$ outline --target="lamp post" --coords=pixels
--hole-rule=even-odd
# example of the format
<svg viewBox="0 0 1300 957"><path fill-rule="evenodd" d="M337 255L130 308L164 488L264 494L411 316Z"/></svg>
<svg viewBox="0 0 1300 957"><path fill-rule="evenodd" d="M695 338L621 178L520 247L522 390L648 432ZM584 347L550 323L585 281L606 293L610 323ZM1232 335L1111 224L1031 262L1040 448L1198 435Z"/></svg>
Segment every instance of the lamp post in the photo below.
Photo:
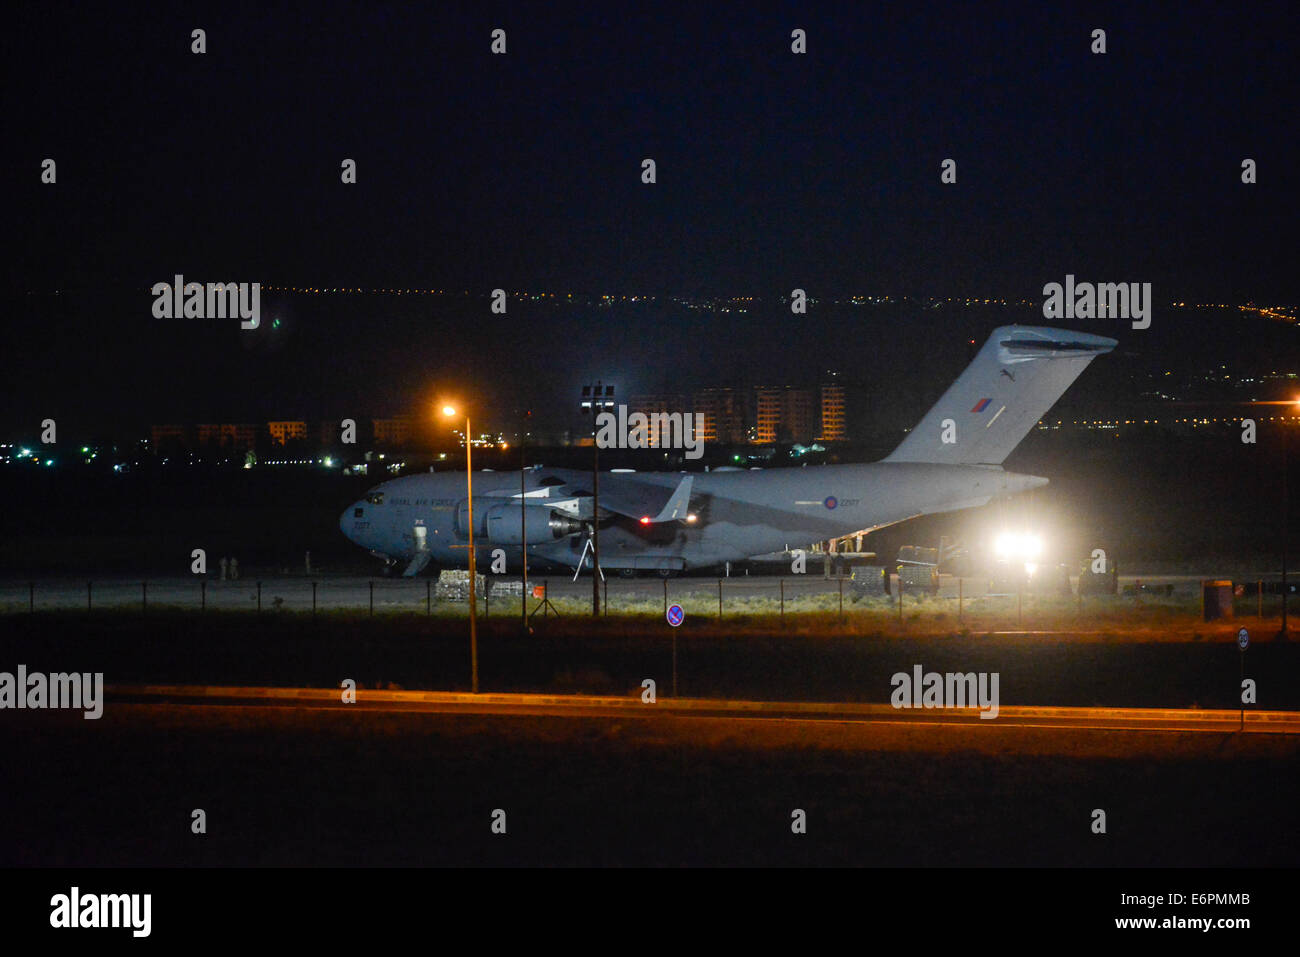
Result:
<svg viewBox="0 0 1300 957"><path fill-rule="evenodd" d="M524 635L528 634L527 595L527 576L528 570L527 555L526 508L527 502L526 493L525 443L528 433L527 425L531 415L531 410L525 410L523 420L524 427L520 435L520 453L521 473L520 478L521 532L521 628Z"/></svg>
<svg viewBox="0 0 1300 957"><path fill-rule="evenodd" d="M1283 415L1281 427L1282 463L1281 477L1282 485L1282 555L1281 578L1282 608L1281 627L1278 638L1285 641L1288 637L1288 537L1290 529L1289 508L1289 458L1287 424ZM1296 400L1299 406L1300 400Z"/></svg>
<svg viewBox="0 0 1300 957"><path fill-rule="evenodd" d="M584 412L590 412L592 416L593 457L592 484L593 488L592 547L593 577L592 613L595 618L601 614L600 585L599 579L602 575L599 560L599 465L598 420L600 412L614 409L614 399L615 387L598 382L594 385L583 386L581 407Z"/></svg>
<svg viewBox="0 0 1300 957"><path fill-rule="evenodd" d="M472 692L477 694L479 689L476 622L476 558L474 540L474 526L472 496L472 444L469 417L466 413L464 438L466 447L467 479L469 598L471 653ZM443 406L443 414L449 417L456 416L457 410L452 405Z"/></svg>

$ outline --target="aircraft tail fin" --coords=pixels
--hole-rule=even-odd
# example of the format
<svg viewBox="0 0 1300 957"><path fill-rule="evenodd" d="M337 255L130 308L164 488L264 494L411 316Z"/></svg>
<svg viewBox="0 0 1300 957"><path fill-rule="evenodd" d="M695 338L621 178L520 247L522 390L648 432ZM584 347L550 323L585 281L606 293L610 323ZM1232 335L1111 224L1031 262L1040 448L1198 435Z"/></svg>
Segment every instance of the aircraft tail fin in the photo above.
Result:
<svg viewBox="0 0 1300 957"><path fill-rule="evenodd" d="M943 464L977 464L1000 465L1096 356L1112 351L1117 341L1096 335L1047 327L1013 325L996 328L973 361L895 450L883 461Z"/></svg>

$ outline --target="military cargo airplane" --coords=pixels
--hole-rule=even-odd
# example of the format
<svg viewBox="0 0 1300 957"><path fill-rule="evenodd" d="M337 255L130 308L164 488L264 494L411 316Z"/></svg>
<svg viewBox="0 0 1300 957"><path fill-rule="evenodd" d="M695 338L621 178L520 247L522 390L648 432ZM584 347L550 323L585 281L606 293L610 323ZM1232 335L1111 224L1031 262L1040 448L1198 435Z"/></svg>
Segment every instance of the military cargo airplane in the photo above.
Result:
<svg viewBox="0 0 1300 957"><path fill-rule="evenodd" d="M633 574L640 570L666 575L712 567L879 528L919 516L969 508L1047 484L1047 478L1003 471L1004 460L1096 356L1113 350L1115 340L1091 334L1037 326L1007 326L996 328L971 363L894 451L878 463L679 473L603 473L599 481L599 514L594 513L590 472L540 467L520 472L478 472L473 477L473 514L476 563L482 568L500 548L511 569L518 569L525 547L529 559L575 569L590 567L589 537L598 527L600 568ZM339 526L349 539L411 577L427 569L468 567L469 513L465 476L452 472L409 475L379 484L342 514Z"/></svg>

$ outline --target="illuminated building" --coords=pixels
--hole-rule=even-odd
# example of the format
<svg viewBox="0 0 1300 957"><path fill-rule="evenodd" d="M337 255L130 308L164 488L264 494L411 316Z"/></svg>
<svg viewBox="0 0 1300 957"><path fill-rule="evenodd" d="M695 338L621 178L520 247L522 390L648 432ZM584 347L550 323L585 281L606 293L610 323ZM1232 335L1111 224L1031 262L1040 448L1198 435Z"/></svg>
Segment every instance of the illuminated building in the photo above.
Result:
<svg viewBox="0 0 1300 957"><path fill-rule="evenodd" d="M413 417L404 415L390 418L377 418L372 420L373 432L373 440L376 445L399 446L407 444L411 440L414 424Z"/></svg>
<svg viewBox="0 0 1300 957"><path fill-rule="evenodd" d="M201 424L197 427L199 445L231 452L239 452L254 451L258 428L252 424Z"/></svg>
<svg viewBox="0 0 1300 957"><path fill-rule="evenodd" d="M816 432L816 409L812 391L787 387L760 387L755 390L756 411L754 441L760 444L770 444L776 442L811 442Z"/></svg>
<svg viewBox="0 0 1300 957"><path fill-rule="evenodd" d="M276 421L266 423L273 444L284 446L288 441L305 440L307 436L307 425L305 421Z"/></svg>
<svg viewBox="0 0 1300 957"><path fill-rule="evenodd" d="M709 388L694 393L694 410L702 416L701 439L707 443L739 444L747 441L742 397L737 391L729 388Z"/></svg>
<svg viewBox="0 0 1300 957"><path fill-rule="evenodd" d="M846 439L846 399L844 386L835 383L826 383L821 386L820 395L820 432L818 439L822 441L841 441Z"/></svg>

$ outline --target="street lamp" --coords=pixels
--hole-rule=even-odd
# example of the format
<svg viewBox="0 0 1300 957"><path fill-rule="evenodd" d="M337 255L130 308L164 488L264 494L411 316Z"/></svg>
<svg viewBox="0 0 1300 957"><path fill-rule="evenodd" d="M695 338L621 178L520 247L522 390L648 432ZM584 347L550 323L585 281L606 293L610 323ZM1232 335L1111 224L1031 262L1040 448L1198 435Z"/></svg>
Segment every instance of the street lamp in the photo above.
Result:
<svg viewBox="0 0 1300 957"><path fill-rule="evenodd" d="M469 606L471 649L472 691L476 695L479 689L476 622L476 560L474 540L474 525L472 499L472 445L469 416L466 412L464 437L466 448L467 478L469 597ZM442 412L445 417L453 417L457 415L457 409L451 405L443 405Z"/></svg>

